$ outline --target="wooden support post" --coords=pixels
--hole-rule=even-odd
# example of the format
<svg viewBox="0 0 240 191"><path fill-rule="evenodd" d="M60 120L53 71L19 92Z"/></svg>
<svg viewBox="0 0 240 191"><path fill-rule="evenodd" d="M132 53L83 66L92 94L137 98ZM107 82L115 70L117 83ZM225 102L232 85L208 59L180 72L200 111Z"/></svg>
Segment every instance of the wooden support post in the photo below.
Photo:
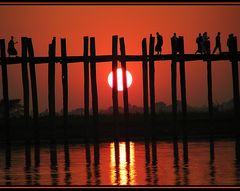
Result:
<svg viewBox="0 0 240 191"><path fill-rule="evenodd" d="M53 168L57 167L58 162L57 159L57 147L55 142L51 142L50 145L50 156L51 168Z"/></svg>
<svg viewBox="0 0 240 191"><path fill-rule="evenodd" d="M117 88L118 90L117 68L117 60L118 50L117 52L118 44L118 37L119 36L116 35L112 36L112 54L113 58L112 65L113 83L112 93L113 109L113 113L116 121L116 116L117 116L119 112L118 109L118 92Z"/></svg>
<svg viewBox="0 0 240 191"><path fill-rule="evenodd" d="M186 118L187 110L187 106L186 91L186 87L185 70L185 62L186 61L182 60L180 62L180 77L181 93L182 109L183 118L185 119ZM183 55L184 55L184 41L183 36L179 36L179 53Z"/></svg>
<svg viewBox="0 0 240 191"><path fill-rule="evenodd" d="M130 149L130 142L128 139L125 144L126 156L126 161L128 166L129 164L131 159L130 154L131 156Z"/></svg>
<svg viewBox="0 0 240 191"><path fill-rule="evenodd" d="M171 78L172 96L172 109L173 125L174 131L176 131L177 125L177 77L176 66L177 62L176 61L176 57L175 57L177 53L176 46L176 40L175 38L171 38L171 43L172 53L173 57L171 65ZM174 158L175 162L178 161L178 143L177 132L174 132L173 139L173 148Z"/></svg>
<svg viewBox="0 0 240 191"><path fill-rule="evenodd" d="M66 130L68 122L68 71L66 59L67 54L66 51L66 39L64 38L65 39L61 39L61 54L62 58L61 62L62 66L62 78L63 94L63 108L64 124L64 129Z"/></svg>
<svg viewBox="0 0 240 191"><path fill-rule="evenodd" d="M186 127L186 121L187 107L186 92L186 88L185 71L185 62L186 61L182 60L180 62L180 77L181 95L182 106L183 124L183 156L184 162L188 163L188 141ZM184 55L184 41L183 36L179 36L179 53L182 55Z"/></svg>
<svg viewBox="0 0 240 191"><path fill-rule="evenodd" d="M232 42L232 48L228 51L232 51L230 52L232 59L231 57L232 67L232 73L233 89L233 93L234 107L234 111L236 118L238 118L240 111L239 93L239 85L238 68L237 51L237 38L238 37L234 36Z"/></svg>
<svg viewBox="0 0 240 191"><path fill-rule="evenodd" d="M175 46L175 42L174 40L176 39L171 38L171 42L172 52L173 57L171 65L171 78L172 94L172 110L173 118L174 122L176 122L177 112L177 91L176 78L177 80L176 74L177 76L176 69L176 58L175 60L176 53Z"/></svg>
<svg viewBox="0 0 240 191"><path fill-rule="evenodd" d="M32 39L30 38L28 38L28 50L30 63L30 78L31 82L32 96L33 114L33 117L35 129L35 138L37 138L38 134L38 120L39 116L38 107L38 103L37 86L36 77L35 66L34 59L33 61L34 55L34 51L32 43Z"/></svg>
<svg viewBox="0 0 240 191"><path fill-rule="evenodd" d="M150 162L150 145L149 140L146 140L145 143L145 160L148 165Z"/></svg>
<svg viewBox="0 0 240 191"><path fill-rule="evenodd" d="M146 39L145 37L142 41L142 53L143 57L142 68L143 87L143 97L144 113L145 121L147 121L149 112L148 99L148 73L147 56L147 44Z"/></svg>
<svg viewBox="0 0 240 191"><path fill-rule="evenodd" d="M122 73L123 87L123 93L124 109L125 118L127 121L129 113L128 99L128 95L127 80L127 76L126 69L127 71L126 65L126 61L124 60L122 60L121 65L122 69ZM124 59L125 55L126 55L125 51L125 47L124 38L122 38L124 37L120 38L120 49L122 58Z"/></svg>
<svg viewBox="0 0 240 191"><path fill-rule="evenodd" d="M12 154L11 149L11 144L12 143L8 142L7 143L5 146L5 169L9 169L11 166L12 156L11 152Z"/></svg>
<svg viewBox="0 0 240 191"><path fill-rule="evenodd" d="M207 74L208 90L208 107L210 120L212 118L213 114L213 107L212 92L212 66L211 61L207 61Z"/></svg>
<svg viewBox="0 0 240 191"><path fill-rule="evenodd" d="M34 132L35 142L34 147L35 147L34 151L35 163L36 166L39 166L40 162L40 155L39 136L39 130L38 121L39 117L38 104L37 85L36 78L35 63L33 59L34 57L34 51L31 38L29 38L27 39L29 58L30 76L31 83L32 97L33 114L34 126Z"/></svg>
<svg viewBox="0 0 240 191"><path fill-rule="evenodd" d="M95 125L98 121L98 95L97 88L96 71L96 63L95 58L96 54L95 43L95 39L96 38L92 37L90 39L90 48L91 62L90 64L91 78L92 96L92 104L93 114L93 118Z"/></svg>
<svg viewBox="0 0 240 191"><path fill-rule="evenodd" d="M8 143L9 139L9 103L8 86L8 76L7 69L6 58L5 41L6 40L2 39L0 41L1 58L1 62L2 78L3 97L4 105L4 120L5 124L6 140Z"/></svg>
<svg viewBox="0 0 240 191"><path fill-rule="evenodd" d="M24 106L24 117L25 121L26 133L27 137L29 138L28 134L29 118L29 82L28 75L27 58L27 39L26 37L22 37L21 39L22 45L22 64L21 62L22 70L22 80L23 88Z"/></svg>
<svg viewBox="0 0 240 191"><path fill-rule="evenodd" d="M117 168L119 166L119 162L120 156L119 158L120 153L119 148L119 142L118 141L114 141L114 145L115 159L115 164Z"/></svg>
<svg viewBox="0 0 240 191"><path fill-rule="evenodd" d="M84 39L84 53L83 51L84 59L84 114L86 119L90 118L89 117L89 61L87 60L88 54L88 41L89 41L87 36L85 36Z"/></svg>
<svg viewBox="0 0 240 191"><path fill-rule="evenodd" d="M91 162L91 156L90 145L87 141L85 144L85 152L86 160L86 164L90 164Z"/></svg>
<svg viewBox="0 0 240 191"><path fill-rule="evenodd" d="M54 36L52 43L52 44L49 45L49 53L48 51L49 56L48 73L48 97L49 113L49 117L52 128L55 129L55 94L55 63L56 45L56 40Z"/></svg>
<svg viewBox="0 0 240 191"><path fill-rule="evenodd" d="M31 146L27 141L25 144L25 167L26 169L30 169L31 163Z"/></svg>
<svg viewBox="0 0 240 191"><path fill-rule="evenodd" d="M155 84L154 73L155 71L154 66L154 62L153 58L154 54L154 38L151 34L150 36L150 40L149 53L149 70L150 86L150 104L151 116L153 120L155 117Z"/></svg>
<svg viewBox="0 0 240 191"><path fill-rule="evenodd" d="M95 165L99 165L100 159L99 144L99 142L95 141L94 144L94 163Z"/></svg>
<svg viewBox="0 0 240 191"><path fill-rule="evenodd" d="M157 144L156 140L152 140L152 164L155 165L157 164Z"/></svg>
<svg viewBox="0 0 240 191"><path fill-rule="evenodd" d="M209 118L212 119L213 115L213 107L212 92L212 65L211 60L208 59L207 62L207 75L208 91L208 106L209 114ZM210 42L209 45L207 54L210 55L211 50L210 47Z"/></svg>
<svg viewBox="0 0 240 191"><path fill-rule="evenodd" d="M234 110L235 120L235 122L239 122L240 104L239 101L239 82L238 71L238 67L237 50L238 50L237 43L237 37L235 36L231 36L233 37L229 37L228 42L228 46L231 58L230 59L232 66L232 73L233 91ZM240 155L239 149L240 147L239 145L240 141L240 133L237 125L235 128L236 135L235 139L236 139L235 145L236 155L236 160L239 161Z"/></svg>

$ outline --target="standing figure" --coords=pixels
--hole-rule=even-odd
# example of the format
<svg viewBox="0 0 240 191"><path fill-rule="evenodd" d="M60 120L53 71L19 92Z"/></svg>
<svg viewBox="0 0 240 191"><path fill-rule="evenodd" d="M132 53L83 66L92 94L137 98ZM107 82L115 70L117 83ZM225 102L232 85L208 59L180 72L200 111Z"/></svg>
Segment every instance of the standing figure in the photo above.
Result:
<svg viewBox="0 0 240 191"><path fill-rule="evenodd" d="M197 52L196 50L195 54L199 53L202 54L203 52L203 37L200 32L199 35L196 40L197 46Z"/></svg>
<svg viewBox="0 0 240 191"><path fill-rule="evenodd" d="M15 47L15 44L18 42L14 42L14 38L15 37L11 36L11 39L8 44L8 50L9 58L11 55L16 56L17 56L17 51Z"/></svg>
<svg viewBox="0 0 240 191"><path fill-rule="evenodd" d="M207 37L207 32L204 32L203 35L203 53L204 53L207 54L205 53L210 53L210 43L208 35Z"/></svg>
<svg viewBox="0 0 240 191"><path fill-rule="evenodd" d="M171 37L172 50L173 54L175 54L179 51L178 44L178 36L177 38L176 33L174 33L173 37Z"/></svg>
<svg viewBox="0 0 240 191"><path fill-rule="evenodd" d="M229 49L229 52L234 52L234 36L232 32L230 35L229 33L229 37L227 41L227 45Z"/></svg>
<svg viewBox="0 0 240 191"><path fill-rule="evenodd" d="M158 55L160 52L160 55L162 51L163 39L162 37L157 31L156 35L157 33L157 43L155 47L155 51L157 52Z"/></svg>
<svg viewBox="0 0 240 191"><path fill-rule="evenodd" d="M221 43L220 36L220 32L218 32L218 33L215 39L216 39L215 42L215 44L216 42L215 47L212 54L214 54L218 48L219 50L220 55L222 53L221 48Z"/></svg>

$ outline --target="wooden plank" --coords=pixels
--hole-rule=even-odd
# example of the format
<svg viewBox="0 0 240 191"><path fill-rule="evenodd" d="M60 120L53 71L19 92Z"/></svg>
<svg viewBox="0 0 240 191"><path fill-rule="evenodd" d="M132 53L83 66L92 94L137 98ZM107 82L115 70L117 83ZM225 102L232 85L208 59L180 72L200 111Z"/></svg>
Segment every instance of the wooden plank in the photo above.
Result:
<svg viewBox="0 0 240 191"><path fill-rule="evenodd" d="M0 39L0 43L1 59L2 59L1 62L2 80L2 87L4 107L4 121L5 125L6 141L10 140L9 139L9 102L8 85L8 75L7 71L6 56L5 40L4 39Z"/></svg>
<svg viewBox="0 0 240 191"><path fill-rule="evenodd" d="M39 115L38 108L38 101L37 86L36 77L35 64L33 60L34 56L34 51L32 43L32 39L30 38L27 39L28 46L29 60L30 60L29 64L30 72L30 78L31 82L32 96L33 114L34 125L36 129L37 128Z"/></svg>
<svg viewBox="0 0 240 191"><path fill-rule="evenodd" d="M61 40L61 54L62 58L61 62L62 68L62 79L63 95L63 109L64 125L64 129L66 128L68 121L68 72L67 63L65 59L66 57L66 40L67 39L63 38Z"/></svg>
<svg viewBox="0 0 240 191"><path fill-rule="evenodd" d="M25 127L28 127L29 123L29 86L28 71L26 57L27 59L27 39L26 37L22 37L21 39L22 45L22 61L21 65L22 69L22 78L23 90L23 94L24 100L23 98L24 104L24 113ZM28 133L27 131L26 134Z"/></svg>
<svg viewBox="0 0 240 191"><path fill-rule="evenodd" d="M88 54L88 42L89 40L87 36L85 36L84 39L84 53L83 51L84 59L84 114L86 118L87 120L89 116L89 61L87 60Z"/></svg>
<svg viewBox="0 0 240 191"><path fill-rule="evenodd" d="M123 60L121 63L122 71L123 89L123 93L124 109L124 113L127 120L129 113L128 96L127 80L127 76L126 69L127 71L126 65L126 61ZM126 55L125 50L125 44L123 36L121 39L120 37L120 46L121 56L125 57L124 56Z"/></svg>
<svg viewBox="0 0 240 191"><path fill-rule="evenodd" d="M152 58L154 54L154 36L153 38L151 34L150 38L149 53L149 71L150 87L150 108L152 119L155 117L155 84L154 71L155 73L154 64L154 60Z"/></svg>
<svg viewBox="0 0 240 191"><path fill-rule="evenodd" d="M113 115L114 115L116 119L116 117L118 114L119 113L118 108L118 84L117 79L118 81L117 74L117 57L118 51L117 53L118 41L118 36L116 35L113 36L112 37L112 57L113 55L112 66L113 81L112 94L113 110Z"/></svg>
<svg viewBox="0 0 240 191"><path fill-rule="evenodd" d="M92 95L92 103L93 117L94 123L97 123L98 121L98 93L97 88L96 71L96 63L93 59L90 64L91 79ZM95 39L96 38L92 37L90 39L90 55L93 57L97 56L96 55L95 43Z"/></svg>
<svg viewBox="0 0 240 191"><path fill-rule="evenodd" d="M188 62L201 60L205 61L210 60L210 61L227 60L231 60L231 56L228 52L226 53L210 55L204 54L203 55L197 54L198 55L192 54L176 55L176 60L177 62L183 60ZM112 62L113 58L112 55L100 55L98 56L93 57L95 58L88 57L87 60L90 61L94 58L94 61L99 63L104 62ZM68 56L66 57L66 61L69 65L71 63L84 62L85 59L84 56ZM124 59L125 59L126 62L130 62L143 61L143 59L146 59L141 55L126 55ZM155 55L151 58L155 61L166 60L172 60L173 58L172 54L165 54L161 55ZM34 59L34 63L36 64L40 64L49 63L49 57L35 57ZM7 59L7 64L18 64L22 62L22 57L12 57ZM240 53L238 52L235 56L235 57L239 62L240 58ZM61 61L61 57L57 57L55 58L56 62L60 62ZM117 60L121 61L121 59L123 59L120 55L118 57L117 55ZM149 60L149 56L147 56L147 60ZM29 59L27 59L27 62L29 62Z"/></svg>
<svg viewBox="0 0 240 191"><path fill-rule="evenodd" d="M185 118L187 113L187 106L186 91L186 87L185 70L185 63L184 61L180 61L180 78L181 94L182 110L183 117ZM182 36L179 36L179 53L183 55L184 53L184 41Z"/></svg>
<svg viewBox="0 0 240 191"><path fill-rule="evenodd" d="M49 44L49 53L48 51L49 56L48 73L48 96L49 114L50 121L52 124L54 128L55 118L55 112L56 114L55 107L55 62L56 46L56 42L54 38L52 44Z"/></svg>
<svg viewBox="0 0 240 191"><path fill-rule="evenodd" d="M148 99L148 72L147 55L147 44L146 39L145 37L142 41L142 54L144 58L142 62L142 70L143 86L143 99L144 111L145 121L148 117L149 112Z"/></svg>

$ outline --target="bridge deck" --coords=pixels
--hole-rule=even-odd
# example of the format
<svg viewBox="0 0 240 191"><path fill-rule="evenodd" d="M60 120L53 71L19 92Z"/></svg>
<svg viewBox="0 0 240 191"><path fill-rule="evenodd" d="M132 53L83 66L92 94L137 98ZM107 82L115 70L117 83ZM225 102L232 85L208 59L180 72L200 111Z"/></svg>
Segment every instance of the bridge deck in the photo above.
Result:
<svg viewBox="0 0 240 191"><path fill-rule="evenodd" d="M154 55L152 58L154 61L169 60L169 61L174 59L177 61L182 61L180 60L189 61L195 61L200 60L204 61L211 60L209 61L227 60L231 60L234 57L228 53L229 52L225 52L221 54L202 55L200 54L186 54L182 55L178 54L176 55L168 54L158 55ZM87 59L82 56L68 56L66 57L65 62L70 63L83 62L86 60L90 61L92 60L96 62L109 62L113 60L113 56L111 55L99 55L101 56L96 56L94 57L88 56ZM150 59L149 55L145 57L141 55L127 55L123 57L121 56L117 56L117 60L120 60L118 61L124 60L128 62L141 61L145 59L149 60ZM17 64L22 63L23 60L22 57L7 57L6 60L7 64ZM33 62L37 64L45 63L49 63L49 57L33 57ZM62 57L57 56L56 58L55 56L55 62L61 62L62 58ZM240 52L234 55L235 59L240 60ZM28 63L30 60L28 57L26 60ZM0 61L1 63L1 59L0 57Z"/></svg>

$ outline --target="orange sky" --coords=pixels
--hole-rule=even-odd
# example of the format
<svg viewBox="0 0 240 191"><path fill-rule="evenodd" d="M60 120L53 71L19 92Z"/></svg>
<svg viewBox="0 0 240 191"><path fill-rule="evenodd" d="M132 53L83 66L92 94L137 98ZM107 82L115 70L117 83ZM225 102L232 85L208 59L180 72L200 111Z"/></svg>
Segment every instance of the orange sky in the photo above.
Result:
<svg viewBox="0 0 240 191"><path fill-rule="evenodd" d="M7 43L11 35L15 36L15 40L20 42L22 36L32 37L35 54L37 56L47 56L48 52L48 46L53 36L57 36L57 55L60 55L60 38L67 38L67 55L83 55L83 35L95 36L96 40L96 54L111 54L112 35L117 35L125 37L126 54L141 54L141 42L144 37L148 38L151 32L154 36L156 32L161 33L164 39L163 50L163 54L170 53L170 38L175 31L179 35L183 35L185 39L185 53L194 53L196 49L195 39L199 32L208 32L211 42L211 46L213 49L216 32L220 31L222 35L222 47L223 51L227 51L226 42L228 34L232 32L240 39L240 27L239 23L240 13L240 6L213 6L193 5L189 6L185 5L149 5L129 6L125 5L117 6L103 5L99 6L93 5L77 5L35 6L24 5L20 6L0 6L0 24L1 22L0 38L5 38ZM187 97L189 105L207 105L207 98L206 63L200 62L186 62ZM231 66L228 62L213 62L213 94L215 102L221 102L232 98L232 89ZM71 110L76 108L83 107L83 63L69 64L69 109ZM170 62L155 62L156 82L155 86L156 92L156 101L163 101L169 104L171 100L171 89ZM107 82L108 75L111 70L111 62L97 64L97 78L99 97L99 105L100 109L108 107L112 105L111 94L111 90ZM142 105L142 71L140 62L131 63L127 63L127 69L132 73L133 79L133 83L129 90L129 101L131 104ZM23 98L22 91L21 66L9 66L9 95L11 99L16 98ZM47 110L47 65L38 65L37 69L39 104L40 111ZM56 71L56 106L58 112L62 107L61 67L57 64ZM2 82L0 77L0 98L2 98ZM15 46L21 55L20 43ZM119 100L122 106L122 94L120 93ZM179 98L180 100L180 92L178 91Z"/></svg>

